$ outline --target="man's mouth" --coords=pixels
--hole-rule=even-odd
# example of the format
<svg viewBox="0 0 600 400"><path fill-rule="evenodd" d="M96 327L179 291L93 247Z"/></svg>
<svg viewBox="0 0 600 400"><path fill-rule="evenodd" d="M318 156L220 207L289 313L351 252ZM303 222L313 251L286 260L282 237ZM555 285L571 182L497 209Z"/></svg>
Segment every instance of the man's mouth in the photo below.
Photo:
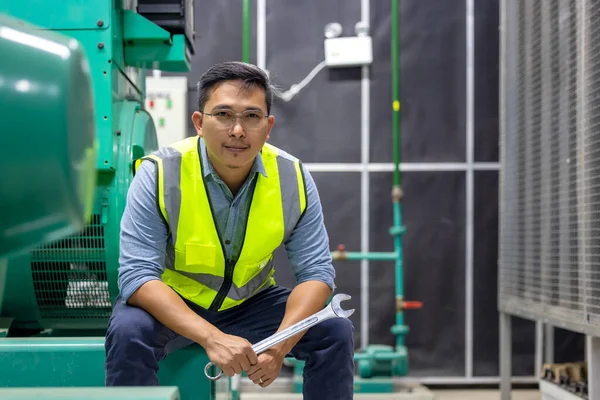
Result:
<svg viewBox="0 0 600 400"><path fill-rule="evenodd" d="M237 153L240 152L242 152L248 149L250 147L248 146L241 146L237 145L231 146L225 145L224 147L229 151Z"/></svg>

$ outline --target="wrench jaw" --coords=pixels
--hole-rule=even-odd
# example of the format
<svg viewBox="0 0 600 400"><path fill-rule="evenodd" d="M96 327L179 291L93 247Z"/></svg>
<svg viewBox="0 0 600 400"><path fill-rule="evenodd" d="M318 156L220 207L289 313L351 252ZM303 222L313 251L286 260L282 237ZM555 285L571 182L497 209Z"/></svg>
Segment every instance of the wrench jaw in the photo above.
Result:
<svg viewBox="0 0 600 400"><path fill-rule="evenodd" d="M351 296L347 294L336 294L332 299L330 303L332 311L340 318L348 318L354 313L355 309L345 310L339 305L343 301L351 299Z"/></svg>

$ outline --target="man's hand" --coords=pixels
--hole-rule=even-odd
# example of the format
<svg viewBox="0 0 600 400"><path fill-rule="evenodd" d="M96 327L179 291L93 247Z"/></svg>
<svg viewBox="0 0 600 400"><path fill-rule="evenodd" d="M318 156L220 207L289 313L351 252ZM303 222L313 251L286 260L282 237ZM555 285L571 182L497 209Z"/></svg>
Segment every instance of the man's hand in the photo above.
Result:
<svg viewBox="0 0 600 400"><path fill-rule="evenodd" d="M261 387L265 388L271 384L278 376L282 367L285 356L273 349L269 349L258 356L258 363L250 368L247 372L248 378Z"/></svg>
<svg viewBox="0 0 600 400"><path fill-rule="evenodd" d="M214 337L206 342L205 349L209 358L216 366L220 367L225 374L231 377L236 374L240 374L242 370L247 371L253 366L257 365L258 361L257 356L254 351L250 342L243 338L218 332Z"/></svg>
<svg viewBox="0 0 600 400"><path fill-rule="evenodd" d="M324 307L328 298L332 293L330 289L325 283L318 281L308 281L300 284L293 289L288 298L283 319L277 331L279 332L285 329L319 311ZM301 332L274 346L258 356L258 364L247 371L248 376L254 383L259 385L264 388L270 385L279 375L285 357L306 332Z"/></svg>
<svg viewBox="0 0 600 400"><path fill-rule="evenodd" d="M211 361L223 370L224 374L232 376L250 368L250 366L257 363L257 357L248 341L239 337L225 334L193 311L187 305L173 290L161 281L155 280L144 283L129 299L129 304L139 307L145 310L166 326L181 335L201 345L206 351Z"/></svg>

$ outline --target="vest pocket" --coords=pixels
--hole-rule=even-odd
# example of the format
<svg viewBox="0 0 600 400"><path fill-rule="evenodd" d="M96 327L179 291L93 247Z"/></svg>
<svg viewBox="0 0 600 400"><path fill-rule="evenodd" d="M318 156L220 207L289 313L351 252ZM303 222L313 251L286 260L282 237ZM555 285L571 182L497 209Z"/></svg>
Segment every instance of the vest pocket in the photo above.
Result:
<svg viewBox="0 0 600 400"><path fill-rule="evenodd" d="M215 245L207 245L191 243L185 243L185 251L183 254L176 251L176 257L182 258L177 262L175 264L175 269L181 271L195 273L204 273L216 275L215 267L216 251L217 249Z"/></svg>
<svg viewBox="0 0 600 400"><path fill-rule="evenodd" d="M199 284L190 278L184 277L169 270L165 270L162 278L164 283L169 286L183 297L190 300L200 295L204 287Z"/></svg>
<svg viewBox="0 0 600 400"><path fill-rule="evenodd" d="M257 263L244 265L243 268L236 267L236 269L234 272L234 283L239 287L246 285L250 281L260 274L265 267L271 269L270 261L272 257L270 254L268 257L261 261Z"/></svg>

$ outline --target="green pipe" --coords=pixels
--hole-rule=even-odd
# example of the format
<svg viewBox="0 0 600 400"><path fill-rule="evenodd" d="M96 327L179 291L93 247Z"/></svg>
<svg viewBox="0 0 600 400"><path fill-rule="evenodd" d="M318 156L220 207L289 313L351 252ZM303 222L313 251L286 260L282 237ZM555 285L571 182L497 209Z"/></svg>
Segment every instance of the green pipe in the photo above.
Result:
<svg viewBox="0 0 600 400"><path fill-rule="evenodd" d="M394 238L396 252L397 256L395 269L396 275L396 297L404 300L403 279L403 256L401 234L397 234ZM399 226L402 223L401 212L401 207L399 202L393 202L394 219L394 223ZM403 311L397 311L396 316L396 326L403 326L404 324ZM404 335L397 335L397 346L403 346L404 342Z"/></svg>
<svg viewBox="0 0 600 400"><path fill-rule="evenodd" d="M402 235L403 231L402 222L401 204L400 155L401 146L400 139L400 125L399 74L400 70L399 59L399 0L392 0L391 9L392 16L391 37L392 91L393 108L392 121L393 147L393 160L394 164L393 181L393 212L394 226L391 230L395 231L394 237L395 251L397 255L395 266L396 285L396 295L397 299L404 299L403 280L403 266ZM404 325L404 320L403 311L396 311L396 325L400 327ZM404 345L404 335L399 333L396 337L396 347L399 348Z"/></svg>
<svg viewBox="0 0 600 400"><path fill-rule="evenodd" d="M391 54L392 72L392 102L393 109L392 120L393 160L394 164L393 179L393 183L394 187L400 187L400 173L399 169L400 159L400 135L399 112L400 108L399 93L399 8L398 6L399 0L392 0Z"/></svg>
<svg viewBox="0 0 600 400"><path fill-rule="evenodd" d="M406 356L406 352L401 352L394 351L392 352L382 352L373 354L367 353L358 353L358 352L354 354L354 360L357 361L362 360L373 361L374 359L380 361L393 361L407 357Z"/></svg>
<svg viewBox="0 0 600 400"><path fill-rule="evenodd" d="M250 0L243 0L243 40L242 57L242 61L248 63L250 58L250 38L251 34L250 27Z"/></svg>
<svg viewBox="0 0 600 400"><path fill-rule="evenodd" d="M352 261L361 260L384 261L389 261L396 260L397 256L398 255L394 252L339 252L334 251L331 254L334 259L339 260L345 260Z"/></svg>

